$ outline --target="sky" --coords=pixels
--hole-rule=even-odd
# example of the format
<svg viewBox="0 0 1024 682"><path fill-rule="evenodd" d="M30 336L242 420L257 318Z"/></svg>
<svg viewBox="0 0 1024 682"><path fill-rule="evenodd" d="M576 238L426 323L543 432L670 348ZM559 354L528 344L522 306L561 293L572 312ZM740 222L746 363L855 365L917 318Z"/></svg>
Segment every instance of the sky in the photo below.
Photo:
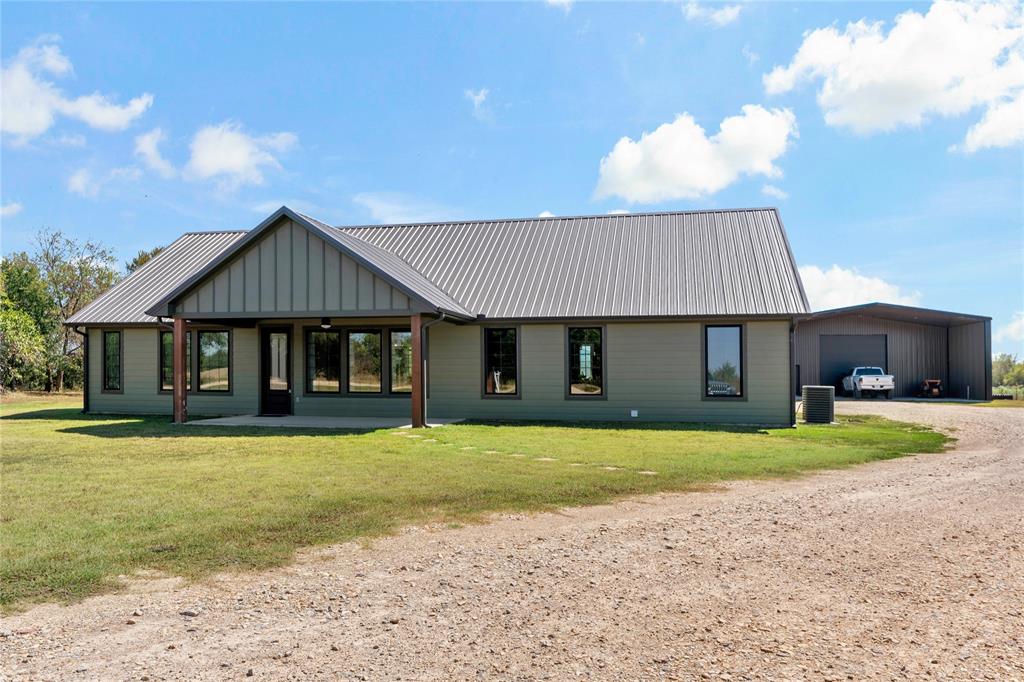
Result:
<svg viewBox="0 0 1024 682"><path fill-rule="evenodd" d="M878 300L992 316L994 351L1024 354L1024 15L1021 3L604 3L539 1L530 3L0 4L0 131L0 248L4 254L29 249L38 230L49 227L111 246L121 264L140 250L168 243L187 230L251 229L282 204L337 225L414 221L778 206L815 310Z"/></svg>

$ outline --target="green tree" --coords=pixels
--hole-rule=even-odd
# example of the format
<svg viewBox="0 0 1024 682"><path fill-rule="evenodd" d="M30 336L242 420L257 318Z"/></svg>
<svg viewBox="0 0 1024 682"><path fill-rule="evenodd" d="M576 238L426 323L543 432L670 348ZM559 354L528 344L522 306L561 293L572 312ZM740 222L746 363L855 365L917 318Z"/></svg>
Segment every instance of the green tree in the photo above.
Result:
<svg viewBox="0 0 1024 682"><path fill-rule="evenodd" d="M40 334L47 335L59 324L58 315L37 266L24 251L3 258L0 262L0 310L19 310L29 315L35 324Z"/></svg>
<svg viewBox="0 0 1024 682"><path fill-rule="evenodd" d="M992 365L992 380L994 386L1006 385L1004 382L1007 374L1011 372L1018 363L1016 356L1008 353L1000 353L993 358Z"/></svg>
<svg viewBox="0 0 1024 682"><path fill-rule="evenodd" d="M162 245L149 250L140 250L134 258L126 263L125 266L127 274L131 274L165 249Z"/></svg>
<svg viewBox="0 0 1024 682"><path fill-rule="evenodd" d="M42 378L45 349L44 337L39 331L35 322L29 314L23 311L6 307L0 311L0 380L4 389L12 389L22 387L38 387Z"/></svg>
<svg viewBox="0 0 1024 682"><path fill-rule="evenodd" d="M100 244L91 240L79 241L68 237L59 231L42 230L36 238L36 252L33 258L60 323L46 338L46 357L47 389L64 390L66 376L81 374L81 339L76 332L62 323L117 282L119 275L113 267L115 260L110 252Z"/></svg>
<svg viewBox="0 0 1024 682"><path fill-rule="evenodd" d="M1024 362L1017 362L1003 377L1001 385L1010 386L1024 386Z"/></svg>

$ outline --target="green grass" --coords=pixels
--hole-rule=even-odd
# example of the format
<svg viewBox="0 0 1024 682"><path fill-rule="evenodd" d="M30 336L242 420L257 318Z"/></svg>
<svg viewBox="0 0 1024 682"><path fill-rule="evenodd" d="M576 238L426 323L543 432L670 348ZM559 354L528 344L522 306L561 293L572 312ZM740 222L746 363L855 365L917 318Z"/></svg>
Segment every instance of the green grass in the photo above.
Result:
<svg viewBox="0 0 1024 682"><path fill-rule="evenodd" d="M6 401L0 408L0 608L7 610L40 601L69 601L118 586L117 576L153 571L195 578L220 570L259 569L285 563L299 547L381 535L413 523L457 524L481 519L487 513L505 510L541 510L605 502L621 495L700 489L721 480L792 476L808 470L839 467L909 454L941 451L949 439L926 428L869 417L847 417L841 425L772 430L644 424L617 425L487 424L453 425L413 434L408 431L339 432L176 426L161 418L82 416L72 399L35 399Z"/></svg>

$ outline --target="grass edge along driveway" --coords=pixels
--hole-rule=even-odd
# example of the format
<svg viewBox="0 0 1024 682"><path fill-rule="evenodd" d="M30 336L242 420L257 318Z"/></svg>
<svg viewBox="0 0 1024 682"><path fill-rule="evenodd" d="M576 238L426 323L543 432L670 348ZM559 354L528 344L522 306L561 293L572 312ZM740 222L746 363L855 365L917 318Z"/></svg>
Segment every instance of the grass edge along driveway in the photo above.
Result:
<svg viewBox="0 0 1024 682"><path fill-rule="evenodd" d="M0 409L0 610L9 611L42 601L72 601L119 586L117 576L153 572L196 578L218 571L263 569L287 562L297 548L386 534L411 524L477 521L496 511L535 511L602 503L627 495L700 489L724 480L784 477L906 455L942 451L950 439L923 427L872 417L844 417L841 425L773 429L667 424L463 424L422 431L321 432L302 429L244 429L171 425L165 417L84 416L72 399L5 402Z"/></svg>

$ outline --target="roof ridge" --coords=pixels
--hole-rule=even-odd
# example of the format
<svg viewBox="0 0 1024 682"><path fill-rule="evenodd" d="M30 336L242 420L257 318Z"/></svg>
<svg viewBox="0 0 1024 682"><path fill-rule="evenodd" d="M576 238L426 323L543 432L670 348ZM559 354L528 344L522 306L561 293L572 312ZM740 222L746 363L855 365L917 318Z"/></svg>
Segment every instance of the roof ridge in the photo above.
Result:
<svg viewBox="0 0 1024 682"><path fill-rule="evenodd" d="M741 213L767 211L778 211L777 207L770 206L752 207L721 209L701 209L670 211L651 211L622 213L586 214L555 216L537 216L533 217L470 219L450 221L440 220L415 222L345 225L330 226L336 229L345 230L450 225L460 225L482 223L550 221L584 219L610 219L630 217L640 217L729 213Z"/></svg>
<svg viewBox="0 0 1024 682"><path fill-rule="evenodd" d="M193 230L184 232L179 236L194 235L228 234L237 234L246 233L250 230L242 229L223 229L219 230Z"/></svg>

